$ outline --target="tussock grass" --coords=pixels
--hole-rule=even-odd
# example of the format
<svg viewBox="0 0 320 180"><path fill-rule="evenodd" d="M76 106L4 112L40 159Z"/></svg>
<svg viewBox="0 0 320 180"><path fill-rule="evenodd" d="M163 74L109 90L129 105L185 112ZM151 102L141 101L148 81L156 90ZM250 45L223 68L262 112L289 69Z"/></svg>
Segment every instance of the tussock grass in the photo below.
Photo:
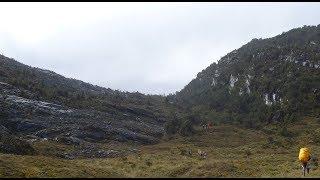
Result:
<svg viewBox="0 0 320 180"><path fill-rule="evenodd" d="M192 137L181 137L175 136L169 141L164 141L158 144L145 146L135 147L141 152L131 154L126 157L91 159L82 159L66 160L43 155L33 156L22 156L6 154L0 154L0 176L3 177L302 177L300 164L298 160L298 153L300 148L306 146L310 148L313 155L320 156L320 143L313 141L317 138L314 133L320 127L320 123L313 118L305 118L302 122L287 126L288 132L292 132L293 136L289 137L281 135L280 129L276 125L272 125L265 127L261 130L250 130L228 125L222 125L216 126L208 132L200 132L196 135ZM40 152L48 150L48 154L52 154L56 151L71 151L73 147L51 144L47 142L47 144L40 143L36 145ZM320 168L314 166L306 177L319 177L320 173ZM196 153L198 149L207 152L208 155L206 159L201 158ZM184 153L191 149L192 155ZM114 147L111 144L105 147ZM129 148L125 146L120 148Z"/></svg>

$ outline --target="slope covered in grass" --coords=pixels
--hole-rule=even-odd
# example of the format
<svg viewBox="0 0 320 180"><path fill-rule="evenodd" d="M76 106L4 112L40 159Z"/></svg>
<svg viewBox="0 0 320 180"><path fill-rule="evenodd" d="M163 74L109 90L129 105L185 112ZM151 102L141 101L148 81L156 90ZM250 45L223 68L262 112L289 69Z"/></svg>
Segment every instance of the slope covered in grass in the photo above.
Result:
<svg viewBox="0 0 320 180"><path fill-rule="evenodd" d="M317 140L320 136L319 132L320 128L320 120L314 117L307 117L300 122L290 125L285 128L279 128L278 124L270 125L260 130L255 130L245 129L229 125L223 125L215 126L208 131L204 131L199 128L197 134L191 137L182 137L178 136L172 137L168 140L155 145L141 146L135 146L137 152L124 157L110 158L80 159L66 160L42 155L34 156L24 156L5 154L0 154L0 176L3 177L301 177L301 168L298 159L298 154L300 147L310 147L312 155L316 156L320 154L320 144ZM312 163L312 168L308 177L318 177L320 173L316 163ZM196 153L198 149L206 151L208 155L206 159L200 158ZM40 152L46 150L39 143L36 147ZM59 146L60 149L72 149L72 147L63 146ZM185 153L188 150L192 150L191 156ZM120 147L124 149L132 145L128 145Z"/></svg>

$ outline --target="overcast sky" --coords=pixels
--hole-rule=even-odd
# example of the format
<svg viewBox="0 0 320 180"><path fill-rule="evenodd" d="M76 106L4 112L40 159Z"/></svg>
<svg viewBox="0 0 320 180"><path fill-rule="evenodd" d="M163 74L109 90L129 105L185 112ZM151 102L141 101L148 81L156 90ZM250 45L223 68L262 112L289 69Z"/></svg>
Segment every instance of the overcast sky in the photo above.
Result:
<svg viewBox="0 0 320 180"><path fill-rule="evenodd" d="M132 92L138 91L149 94L169 94L180 90L194 78L199 72L231 51L240 47L254 38L265 38L274 36L291 29L305 25L320 25L320 3L217 3L213 2L203 3L107 3L0 3L0 53L13 58L25 64L50 70L65 76L109 88Z"/></svg>

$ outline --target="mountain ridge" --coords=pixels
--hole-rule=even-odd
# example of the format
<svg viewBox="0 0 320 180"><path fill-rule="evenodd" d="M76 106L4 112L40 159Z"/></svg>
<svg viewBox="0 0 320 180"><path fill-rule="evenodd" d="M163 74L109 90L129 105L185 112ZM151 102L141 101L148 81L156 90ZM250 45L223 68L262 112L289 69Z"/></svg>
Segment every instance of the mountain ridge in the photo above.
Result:
<svg viewBox="0 0 320 180"><path fill-rule="evenodd" d="M261 39L255 39L222 57L217 63L213 63L197 74L195 78L181 90L174 94L166 96L124 92L95 85L71 78L67 78L52 71L25 65L11 58L0 55L0 88L1 94L0 119L3 132L12 134L12 138L21 137L30 142L47 140L77 145L79 149L72 154L81 156L81 145L88 144L95 147L97 143L111 143L115 141L123 143L152 144L160 142L163 138L176 133L183 135L191 135L195 133L194 126L210 122L217 124L229 123L244 126L250 128L258 128L269 123L276 123L284 126L306 115L320 115L320 61L320 25L316 26L306 26L294 29L271 38ZM11 145L13 150L15 145Z"/></svg>
<svg viewBox="0 0 320 180"><path fill-rule="evenodd" d="M275 102L283 102L284 99L293 101L288 104L298 103L294 101L293 95L289 97L289 93L300 93L295 91L293 86L302 86L303 83L307 87L302 87L301 94L307 94L311 96L313 93L308 90L313 90L315 94L310 101L304 101L301 97L302 103L311 104L319 109L319 96L317 87L320 87L319 75L320 61L319 45L320 43L320 25L316 26L306 26L290 30L274 37L263 39L254 39L246 44L222 57L217 63L213 63L202 71L198 73L196 77L178 93L170 98L181 104L187 104L189 108L203 105L208 106L202 111L218 111L218 114L225 109L231 117L233 113L240 114L248 114L253 112L247 109L255 108L253 106L241 108L251 101L256 101L248 104L258 103L261 109L268 109L268 107L263 107L263 99L265 99L264 103L268 106ZM288 107L283 114L292 113L293 107ZM259 118L270 119L270 117L254 117L255 121ZM301 106L302 110L310 110L310 108L305 108ZM236 119L239 121L244 118L248 118L248 116ZM273 109L268 112L263 113L275 113ZM241 103L233 102L233 100L242 101ZM240 99L239 96L247 96ZM256 93L256 98L252 96ZM281 110L281 105L277 106ZM292 76L287 78L284 76ZM257 114L264 114L255 112Z"/></svg>

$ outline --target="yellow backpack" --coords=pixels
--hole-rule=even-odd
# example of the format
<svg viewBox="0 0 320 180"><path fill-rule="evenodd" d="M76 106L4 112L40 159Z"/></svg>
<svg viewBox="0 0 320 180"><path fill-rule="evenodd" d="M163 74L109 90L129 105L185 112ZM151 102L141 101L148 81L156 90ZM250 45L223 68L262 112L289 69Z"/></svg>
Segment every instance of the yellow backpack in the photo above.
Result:
<svg viewBox="0 0 320 180"><path fill-rule="evenodd" d="M305 163L309 161L310 157L310 152L308 148L301 148L299 154L299 160L303 163Z"/></svg>

